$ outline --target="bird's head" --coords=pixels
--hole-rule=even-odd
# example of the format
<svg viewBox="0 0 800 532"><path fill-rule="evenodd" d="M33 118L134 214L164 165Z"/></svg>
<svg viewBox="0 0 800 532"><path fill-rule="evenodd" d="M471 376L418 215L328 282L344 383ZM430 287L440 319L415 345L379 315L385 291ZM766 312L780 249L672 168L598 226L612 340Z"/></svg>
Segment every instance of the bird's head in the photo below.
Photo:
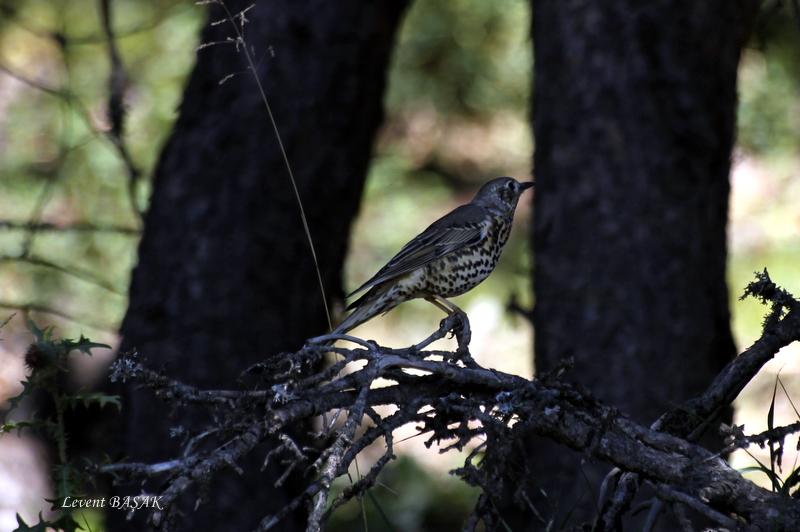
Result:
<svg viewBox="0 0 800 532"><path fill-rule="evenodd" d="M526 190L534 186L533 182L521 182L509 177L500 177L488 182L481 188L472 203L494 210L500 210L504 212L512 211L516 208L520 195Z"/></svg>

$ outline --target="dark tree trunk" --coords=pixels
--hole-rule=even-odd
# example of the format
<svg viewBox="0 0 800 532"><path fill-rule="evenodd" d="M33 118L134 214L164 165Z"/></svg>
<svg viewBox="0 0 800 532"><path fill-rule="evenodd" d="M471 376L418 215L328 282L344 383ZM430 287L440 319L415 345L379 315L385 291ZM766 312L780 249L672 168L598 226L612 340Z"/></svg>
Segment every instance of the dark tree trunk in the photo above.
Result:
<svg viewBox="0 0 800 532"><path fill-rule="evenodd" d="M730 159L735 134L737 66L758 6L755 1L621 0L586 2L579 0L535 0L533 4L534 76L533 124L536 142L535 162L536 188L534 221L536 372L552 371L563 358L574 358L576 368L564 378L582 383L600 399L636 420L647 423L701 391L736 353L730 328L726 279L726 236ZM539 511L546 514L556 505L557 525L577 505L570 527L596 513L598 489L605 470L564 449L538 439L530 443L535 454L528 470L534 482L548 493L549 503L534 501Z"/></svg>
<svg viewBox="0 0 800 532"><path fill-rule="evenodd" d="M203 43L222 42L201 50L185 91L176 127L160 158L130 294L130 305L122 327L124 350L136 348L148 365L190 384L205 388L234 387L237 376L250 365L284 350L298 349L309 336L325 333L328 327L317 278L298 206L270 120L241 48L223 41L236 36L230 24L208 25L202 35ZM356 214L371 151L372 138L381 120L386 72L396 31L406 2L346 2L274 0L257 2L247 13L243 30L292 165L319 259L322 277L329 298L341 296L340 279L350 224ZM251 530L261 518L280 509L287 498L268 471L259 472L266 450L241 465L245 475L231 474L212 483L208 500L194 512L195 492L187 498L181 530ZM200 428L206 420L168 419L169 406L152 398L152 392L125 391L121 449L132 461L157 461L177 456L178 442L168 436L171 425ZM122 512L111 510L108 516L114 529L141 529L142 524L124 525ZM229 0L225 3L234 14L254 3L249 0ZM292 524L285 520L282 530L305 529L301 515ZM211 5L209 22L226 18L219 6Z"/></svg>

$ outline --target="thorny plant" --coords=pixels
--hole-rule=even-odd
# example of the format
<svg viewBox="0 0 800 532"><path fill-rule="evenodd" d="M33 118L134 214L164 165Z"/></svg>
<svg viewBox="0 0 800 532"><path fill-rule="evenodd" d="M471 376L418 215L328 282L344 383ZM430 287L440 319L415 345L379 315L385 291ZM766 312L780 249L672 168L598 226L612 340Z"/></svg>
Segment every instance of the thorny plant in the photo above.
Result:
<svg viewBox="0 0 800 532"><path fill-rule="evenodd" d="M761 436L744 436L741 428L726 428L730 445L717 455L693 443L693 436L702 424L712 423L752 377L782 347L800 338L800 303L771 282L765 271L747 290L772 305L777 318L767 320L762 338L725 368L706 392L663 416L652 428L639 425L599 402L579 386L563 383L560 376L571 367L568 361L556 373L529 380L479 366L468 353L469 323L463 313L446 317L438 330L424 342L404 349L392 349L359 339L356 349L326 346L327 336L309 342L301 350L271 358L244 371L241 381L249 384L241 391L204 391L164 377L138 361L134 353L123 357L113 366L113 379L134 379L177 408L198 404L208 411L208 426L196 432L174 431L183 437L183 455L167 462L153 464L137 463L99 467L98 472L114 473L122 483L139 483L148 479L159 479L161 509L153 509L148 522L157 530L174 530L179 519L178 497L192 488L203 494L215 473L236 468L238 460L268 439L278 444L265 458L265 462L278 462L284 473L275 485L279 488L290 475L303 475L306 489L275 515L265 515L257 530L272 530L289 514L299 509L308 515L308 530L322 530L333 512L348 501L365 495L394 456L394 433L400 426L413 425L429 446L440 444L440 452L468 450L464 465L451 473L483 491L464 530L475 530L482 520L489 531L504 525L492 498L510 492L516 503L533 511L543 529L549 527L547 508L533 508L534 490L520 448L527 434L545 436L617 468L622 474L618 483L598 504L601 509L593 529L612 531L644 481L653 486L658 501L669 506L682 523L688 527L687 508L697 513L730 530L790 530L800 526L800 504L788 493L766 491L746 480L721 459L727 452L761 441ZM336 496L332 495L332 481L345 475L360 453L376 442L383 445L383 454L366 473ZM322 419L318 449L303 448L293 440L291 429L310 419ZM433 341L453 333L459 346L455 352L429 349ZM314 374L303 370L325 360L330 351L340 358ZM794 426L773 428L784 436L800 431ZM395 407L389 415L378 411L384 404ZM390 384L376 388L378 379Z"/></svg>
<svg viewBox="0 0 800 532"><path fill-rule="evenodd" d="M68 361L74 352L91 355L91 348L111 348L104 344L95 343L83 337L77 340L53 338L54 327L39 328L31 319L27 323L36 340L29 345L24 356L25 363L30 372L29 376L22 381L23 389L18 395L9 399L9 408L3 413L0 425L0 436L12 432L20 433L24 430L31 430L46 440L55 444L56 452L52 473L52 477L55 494L48 502L52 503L52 511L61 513L58 517L52 520L45 519L40 512L38 524L30 526L17 514L18 532L45 530L62 530L69 532L81 528L75 518L76 507L61 506L66 497L79 498L94 481L85 468L68 459L68 435L66 430L65 415L67 410L86 409L95 404L101 408L109 405L120 407L119 398L101 393L89 393L82 390L70 393L63 390L61 377L67 372ZM27 420L15 420L11 419L24 400L38 395L48 396L54 408L36 413ZM0 328L10 320L13 315L0 324Z"/></svg>
<svg viewBox="0 0 800 532"><path fill-rule="evenodd" d="M4 199L16 198L17 208L3 211L0 229L19 240L19 245L0 247L0 261L11 269L3 270L6 278L11 271L25 272L39 288L20 300L5 293L0 299L0 308L21 310L24 316L34 312L111 333L118 328L112 314L95 312L92 316L68 310L72 305L53 305L60 297L42 297L48 292L46 286L86 283L103 293L102 300L126 296L125 280L95 264L99 257L114 261L118 260L100 251L95 254L68 255L79 260L67 259L49 243L54 235L63 235L62 243L73 249L94 248L95 240L110 237L116 242L133 243L141 234L142 208L137 199L146 172L134 160L134 149L126 136L128 110L124 102L129 78L117 46L117 37L112 24L112 0L98 0L101 36L97 40L106 44L110 64L106 105L98 101L87 102L87 88L98 81L83 77L73 65L75 51L86 39L66 30L63 19L39 26L30 24L29 14L6 1L0 5L4 26L22 28L28 35L15 40L22 42L32 38L38 42L29 48L52 51L54 56L41 55L28 66L34 66L33 71L5 56L0 58L0 76L7 76L32 96L23 100L12 97L13 107L25 108L32 105L40 112L35 121L41 125L46 144L54 151L37 149L36 159L22 165L26 193L19 195L9 194L10 189L4 190ZM71 167L84 168L74 163L90 145L98 147L100 153L110 146L126 177L126 193L121 197L100 195L101 201L119 201L116 217L96 216L84 188L80 196L66 196L68 203L80 204L83 208L61 212L64 200L62 189L78 190L85 171L72 173ZM20 178L14 164L4 160L1 173L9 185ZM47 74L40 78L35 67L44 63L59 66L47 69ZM53 209L62 213L53 217ZM72 184L65 187L65 178ZM103 179L115 179L104 174ZM31 203L28 194L33 194Z"/></svg>

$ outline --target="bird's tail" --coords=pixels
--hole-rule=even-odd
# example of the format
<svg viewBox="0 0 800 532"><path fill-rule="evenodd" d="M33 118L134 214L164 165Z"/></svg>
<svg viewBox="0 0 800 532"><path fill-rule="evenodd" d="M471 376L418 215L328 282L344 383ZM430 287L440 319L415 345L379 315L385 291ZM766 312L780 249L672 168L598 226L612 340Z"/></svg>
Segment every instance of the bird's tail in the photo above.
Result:
<svg viewBox="0 0 800 532"><path fill-rule="evenodd" d="M372 288L364 295L349 306L348 309L355 309L344 320L331 334L345 334L349 331L378 315L385 313L397 306L400 301L394 301L387 288L379 285Z"/></svg>
<svg viewBox="0 0 800 532"><path fill-rule="evenodd" d="M354 308L353 312L346 317L343 321L331 334L345 334L354 328L369 320L381 311L378 309L373 309L374 305L370 304L369 296L371 295L370 291L349 306L348 308Z"/></svg>

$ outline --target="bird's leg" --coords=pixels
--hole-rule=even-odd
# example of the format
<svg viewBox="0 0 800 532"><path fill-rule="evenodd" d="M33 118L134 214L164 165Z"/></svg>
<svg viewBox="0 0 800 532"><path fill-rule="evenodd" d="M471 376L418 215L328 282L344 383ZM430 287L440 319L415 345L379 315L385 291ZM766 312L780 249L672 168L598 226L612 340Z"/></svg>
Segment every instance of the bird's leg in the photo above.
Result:
<svg viewBox="0 0 800 532"><path fill-rule="evenodd" d="M440 323L440 327L444 326L446 320L447 320L452 316L456 316L463 317L452 329L454 335L456 334L456 330L463 330L464 321L467 321L467 332L469 332L469 326L466 317L466 313L457 306L443 297L438 295L431 295L425 298L425 300L433 304L448 314L448 318L446 318Z"/></svg>
<svg viewBox="0 0 800 532"><path fill-rule="evenodd" d="M425 298L425 300L435 305L447 313L447 317L439 323L439 328L444 327L446 322L450 321L450 317L456 317L463 318L454 323L450 330L454 331L452 336L456 336L460 332L464 331L464 325L466 321L466 334L470 336L469 327L469 322L466 318L468 314L462 310L454 303L452 303L441 296L433 294ZM467 343L469 343L469 338L467 338ZM462 343L459 339L459 345Z"/></svg>
<svg viewBox="0 0 800 532"><path fill-rule="evenodd" d="M443 297L436 295L432 295L425 298L425 300L433 304L448 314L448 317L441 321L440 327L444 326L446 321L451 321L451 318L456 318L451 328L452 334L457 338L459 347L457 352L459 358L465 355L469 358L468 345L471 339L471 332L468 318L465 312L457 306Z"/></svg>
<svg viewBox="0 0 800 532"><path fill-rule="evenodd" d="M449 315L456 313L460 313L464 314L464 312L457 306L443 297L436 295L432 295L424 298L425 300L431 303Z"/></svg>

